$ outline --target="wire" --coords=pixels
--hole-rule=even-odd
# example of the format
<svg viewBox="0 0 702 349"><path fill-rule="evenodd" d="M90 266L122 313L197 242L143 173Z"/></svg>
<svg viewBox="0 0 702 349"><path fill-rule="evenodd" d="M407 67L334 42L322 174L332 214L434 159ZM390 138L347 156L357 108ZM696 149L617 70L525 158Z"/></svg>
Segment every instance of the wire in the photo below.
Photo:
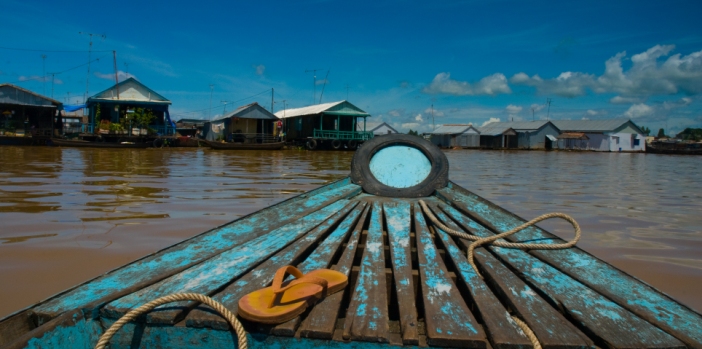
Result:
<svg viewBox="0 0 702 349"><path fill-rule="evenodd" d="M48 73L44 76L39 76L23 79L25 80L19 80L11 83L21 83L31 81L42 80L46 79L50 75L56 75L70 71L84 66L97 61L108 56L109 55L105 55L90 61L82 64L59 72L50 72Z"/></svg>
<svg viewBox="0 0 702 349"><path fill-rule="evenodd" d="M75 52L82 53L91 52L88 50L50 50L28 49L16 48L2 47L0 45L0 49L9 50L21 51L42 52ZM92 50L92 52L111 52L114 50Z"/></svg>
<svg viewBox="0 0 702 349"><path fill-rule="evenodd" d="M175 114L171 114L174 115L180 115L191 114L197 112L211 110L217 108L221 107L220 106L216 106L214 107L201 109L182 112ZM257 94L238 100L230 102L226 104L231 104L240 102L269 92L270 88L266 90L261 92Z"/></svg>

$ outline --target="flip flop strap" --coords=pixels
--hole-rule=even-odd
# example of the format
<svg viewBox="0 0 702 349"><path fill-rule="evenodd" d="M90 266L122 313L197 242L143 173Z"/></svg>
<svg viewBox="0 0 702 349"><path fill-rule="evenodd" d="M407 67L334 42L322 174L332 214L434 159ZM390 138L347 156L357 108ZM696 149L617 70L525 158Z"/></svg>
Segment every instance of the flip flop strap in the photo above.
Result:
<svg viewBox="0 0 702 349"><path fill-rule="evenodd" d="M325 291L328 286L328 281L325 279L308 275L304 275L301 271L293 266L286 266L277 270L272 285L273 292L277 294L281 293L290 288L296 285L304 283L312 283L321 286ZM292 281L284 287L282 287L285 277L288 274L292 275L297 279Z"/></svg>

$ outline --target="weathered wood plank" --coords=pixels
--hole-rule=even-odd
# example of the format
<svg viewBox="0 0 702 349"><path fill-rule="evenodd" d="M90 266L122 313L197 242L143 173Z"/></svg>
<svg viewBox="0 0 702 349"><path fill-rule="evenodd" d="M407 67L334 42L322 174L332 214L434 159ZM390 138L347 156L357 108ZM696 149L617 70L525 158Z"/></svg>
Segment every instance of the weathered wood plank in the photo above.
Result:
<svg viewBox="0 0 702 349"><path fill-rule="evenodd" d="M1 347L4 349L33 349L56 348L93 348L102 334L103 330L97 322L86 319L81 311L74 311L72 312L67 312L60 316L53 319L42 326L20 336L6 346Z"/></svg>
<svg viewBox="0 0 702 349"><path fill-rule="evenodd" d="M230 285L212 297L236 314L239 298L251 292L264 287L271 283L276 271L281 267L295 263L311 246L328 233L331 227L338 223L348 214L352 220L361 213L357 211L351 211L355 206L348 205L341 210L313 229L308 233L264 262ZM156 309L148 314L147 322L153 323L172 324L180 320L183 313L196 306L198 302L177 302ZM229 325L224 318L212 312L209 308L203 306L190 311L185 321L196 327L206 326L219 329L227 329Z"/></svg>
<svg viewBox="0 0 702 349"><path fill-rule="evenodd" d="M345 200L340 200L328 206L264 235L222 253L204 262L143 289L111 302L101 310L101 315L113 318L119 318L130 310L157 298L175 293L192 292L197 293L210 294L234 279L242 275L254 266L283 248L323 222L335 213L348 205L356 205Z"/></svg>
<svg viewBox="0 0 702 349"><path fill-rule="evenodd" d="M341 244L352 230L351 228L357 227L356 221L350 221L344 226L329 237L307 258L298 267L303 273L307 273L317 269L329 267L332 258L339 248ZM291 336L295 335L302 316L299 316L294 319L276 326L271 330L271 334L282 336ZM337 309L330 311L327 315L333 325L336 321L338 313L338 306ZM341 301L338 295L345 293L342 291L333 295ZM349 264L348 269L349 271L345 271L347 277L350 270L351 265ZM360 223L361 228L364 225L365 217ZM333 269L338 269L338 264ZM362 216L366 217L366 211ZM362 203L365 205L368 203Z"/></svg>
<svg viewBox="0 0 702 349"><path fill-rule="evenodd" d="M476 262L484 268L483 274L502 291L500 295L509 308L513 309L529 326L535 334L544 348L590 348L595 345L592 341L545 301L520 279L505 267L489 253L483 250L478 250L476 254ZM471 275L474 281L471 288L472 293L478 290L475 284L481 284L486 287L485 283L479 278L467 261L465 253L459 250L447 233L437 228L443 241L449 243L450 252L459 269ZM474 297L475 301L481 313L491 335L505 329L501 326L490 324L482 310L487 305L492 305L499 300L490 292L492 300ZM464 231L456 226L443 212L431 207L437 217L447 224L450 228L460 231ZM465 252L470 242L459 238L459 243ZM512 327L516 329L516 324L510 320ZM500 305L501 311L505 308Z"/></svg>
<svg viewBox="0 0 702 349"><path fill-rule="evenodd" d="M702 348L702 316L648 285L576 247L563 250L534 250L529 253L545 261L648 321L663 329L693 348ZM451 184L453 188L438 190L437 195L452 203L455 207L492 229L500 232L507 231L525 222L525 220L466 190ZM537 227L531 227L507 238L511 241L524 241L537 240L541 243L563 243L561 239Z"/></svg>
<svg viewBox="0 0 702 349"><path fill-rule="evenodd" d="M39 325L65 311L82 308L96 309L113 299L156 282L242 243L258 237L295 220L301 216L317 210L341 199L360 194L360 187L351 183L347 178L305 194L292 198L209 231L138 260L126 266L114 270L69 290L32 309L38 316Z"/></svg>
<svg viewBox="0 0 702 349"><path fill-rule="evenodd" d="M683 343L584 285L549 265L521 250L502 248L491 246L487 248L494 252L501 260L519 272L519 276L525 279L540 292L545 294L556 302L558 307L567 313L570 318L574 319L576 325L592 337L593 336L609 347L616 348L684 348ZM477 236L490 236L494 234L451 207L444 206L440 207L459 224L464 231L468 231Z"/></svg>
<svg viewBox="0 0 702 349"><path fill-rule="evenodd" d="M349 287L343 291L339 292L324 299L314 306L307 316L300 325L300 336L303 337L325 339L332 339L342 300ZM344 273L346 276L350 276L357 245L371 206L367 206L357 223L339 260L331 269ZM310 263L306 267L311 268L314 263Z"/></svg>
<svg viewBox="0 0 702 349"><path fill-rule="evenodd" d="M400 316L400 327L402 338L402 343L416 345L420 342L417 327L418 322L412 273L410 233L411 227L411 205L407 202L393 202L383 204L383 208L385 213L395 285Z"/></svg>
<svg viewBox="0 0 702 349"><path fill-rule="evenodd" d="M389 329L388 322L388 304L385 275L385 261L383 239L382 209L378 202L373 204L366 245L361 264L361 268L351 302L346 315L343 335L345 339L385 343L389 342L388 333Z"/></svg>
<svg viewBox="0 0 702 349"><path fill-rule="evenodd" d="M4 321L0 322L0 348L7 344L26 333L36 328L34 314L29 310L24 310L8 317Z"/></svg>
<svg viewBox="0 0 702 349"><path fill-rule="evenodd" d="M474 271L472 266L468 263L464 252L460 250L449 235L438 227L434 227L442 242L448 251L448 256L456 267L460 280L466 284L474 303L480 314L492 347L498 349L526 348L531 346L531 342L513 320L506 309L484 281ZM443 212L437 210L432 206L435 215L452 229L461 230L447 219Z"/></svg>
<svg viewBox="0 0 702 349"><path fill-rule="evenodd" d="M422 295L426 326L427 342L434 346L464 346L476 348L486 348L486 335L466 305L455 285L450 278L433 242L421 209L417 203L414 208L415 232L417 236L417 249L419 264L419 271L422 289Z"/></svg>

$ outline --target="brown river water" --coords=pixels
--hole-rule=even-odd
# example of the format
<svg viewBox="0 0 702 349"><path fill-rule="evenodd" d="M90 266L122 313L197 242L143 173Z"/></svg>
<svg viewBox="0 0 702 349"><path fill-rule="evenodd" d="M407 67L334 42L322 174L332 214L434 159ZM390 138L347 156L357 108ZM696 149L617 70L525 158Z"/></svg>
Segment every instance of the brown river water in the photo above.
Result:
<svg viewBox="0 0 702 349"><path fill-rule="evenodd" d="M255 211L348 175L352 152L265 151L217 151L193 148L155 149L85 149L2 146L0 150L0 318L33 304L58 292L177 242ZM527 219L549 212L563 212L574 216L582 226L584 235L578 246L668 294L699 312L702 308L702 157L643 154L452 150L446 152L450 162L450 178L458 184ZM574 236L568 223L543 222L541 226L566 239Z"/></svg>

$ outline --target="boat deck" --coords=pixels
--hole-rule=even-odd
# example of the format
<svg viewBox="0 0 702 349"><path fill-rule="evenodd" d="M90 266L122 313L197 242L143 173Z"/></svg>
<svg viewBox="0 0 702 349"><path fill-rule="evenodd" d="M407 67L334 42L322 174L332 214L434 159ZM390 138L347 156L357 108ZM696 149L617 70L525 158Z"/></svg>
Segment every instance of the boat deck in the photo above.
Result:
<svg viewBox="0 0 702 349"><path fill-rule="evenodd" d="M512 319L514 315L528 324L544 348L674 348L702 348L702 317L646 284L579 249L529 251L492 247L476 249L476 260L484 279L475 273L464 255L469 242L448 235L429 221L415 199L386 198L367 194L347 178L229 223L99 277L0 322L0 344L15 348L36 347L59 343L66 347L94 345L101 333L126 312L156 298L174 293L193 292L210 295L235 313L239 297L270 284L277 268L293 264L304 272L328 267L349 275L349 284L344 291L328 296L294 320L273 327L241 320L249 334L249 347L303 348L313 345L366 348L371 346L510 348L528 348L533 346ZM235 347L236 337L224 319L208 307L192 302L166 304L121 329L111 341L111 348L169 347ZM452 184L423 199L438 218L450 228L485 237L520 225L524 220L462 188ZM511 236L508 241L558 243L563 241L536 226Z"/></svg>

